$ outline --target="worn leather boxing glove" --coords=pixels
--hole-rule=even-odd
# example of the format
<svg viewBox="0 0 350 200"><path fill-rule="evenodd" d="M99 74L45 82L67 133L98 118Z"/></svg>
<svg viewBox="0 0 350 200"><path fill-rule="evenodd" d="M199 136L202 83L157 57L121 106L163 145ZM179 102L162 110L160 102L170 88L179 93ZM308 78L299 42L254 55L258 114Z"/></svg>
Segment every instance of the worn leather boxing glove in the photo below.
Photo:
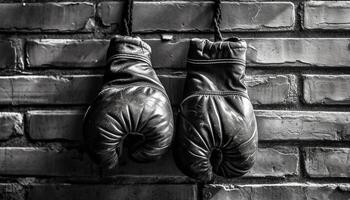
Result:
<svg viewBox="0 0 350 200"><path fill-rule="evenodd" d="M175 136L174 153L174 157L176 164L182 172L188 176L201 181L207 182L212 180L214 174L228 178L237 177L246 173L252 166L255 160L255 154L257 147L257 127L252 105L249 99L246 87L243 81L245 74L245 59L247 47L245 41L236 38L232 38L225 41L213 42L203 39L193 39L190 43L187 64L187 74L184 92L184 98L180 106L180 110L177 123L177 132Z"/></svg>
<svg viewBox="0 0 350 200"><path fill-rule="evenodd" d="M103 88L86 112L84 120L83 128L88 154L96 163L105 168L112 168L117 165L123 146L123 141L127 140L128 152L132 159L141 162L153 161L158 159L164 154L171 143L172 139L174 126L172 108L165 90L152 67L150 59L151 53L151 47L137 37L121 36L115 36L111 41L107 53L107 67L104 79L104 84Z"/></svg>

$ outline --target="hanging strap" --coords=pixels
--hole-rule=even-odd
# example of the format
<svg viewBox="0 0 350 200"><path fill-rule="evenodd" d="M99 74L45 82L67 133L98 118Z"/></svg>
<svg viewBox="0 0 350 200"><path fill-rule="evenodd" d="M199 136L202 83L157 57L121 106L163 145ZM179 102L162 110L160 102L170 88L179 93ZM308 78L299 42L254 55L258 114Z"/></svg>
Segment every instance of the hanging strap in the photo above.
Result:
<svg viewBox="0 0 350 200"><path fill-rule="evenodd" d="M222 17L221 2L221 0L213 0L215 1L214 6L214 14L213 18L214 30L215 31L214 36L215 41L221 41L223 38L220 29L220 25Z"/></svg>
<svg viewBox="0 0 350 200"><path fill-rule="evenodd" d="M125 6L124 8L123 19L122 24L123 22L124 31L123 35L131 36L132 34L132 20L133 22L132 16L133 4L133 0L126 0Z"/></svg>

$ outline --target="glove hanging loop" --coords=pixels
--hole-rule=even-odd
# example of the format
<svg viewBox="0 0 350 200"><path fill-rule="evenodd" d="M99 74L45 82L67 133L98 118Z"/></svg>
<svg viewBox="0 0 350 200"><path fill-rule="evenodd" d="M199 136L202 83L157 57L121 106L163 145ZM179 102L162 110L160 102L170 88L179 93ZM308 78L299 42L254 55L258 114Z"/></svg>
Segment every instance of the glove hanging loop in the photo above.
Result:
<svg viewBox="0 0 350 200"><path fill-rule="evenodd" d="M123 17L122 21L124 29L124 35L131 36L132 34L132 23L133 19L132 16L133 4L133 0L126 0L126 3L124 9Z"/></svg>
<svg viewBox="0 0 350 200"><path fill-rule="evenodd" d="M221 0L215 0L214 7L214 14L213 18L214 30L215 31L214 36L215 41L221 41L223 38L220 29L220 25L222 17L221 2Z"/></svg>

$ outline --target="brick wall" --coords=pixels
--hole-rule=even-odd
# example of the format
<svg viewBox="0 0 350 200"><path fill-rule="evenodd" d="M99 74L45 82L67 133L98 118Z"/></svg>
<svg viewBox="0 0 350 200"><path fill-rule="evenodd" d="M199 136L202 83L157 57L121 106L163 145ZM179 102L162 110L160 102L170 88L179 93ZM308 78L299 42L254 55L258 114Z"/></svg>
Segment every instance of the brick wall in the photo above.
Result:
<svg viewBox="0 0 350 200"><path fill-rule="evenodd" d="M209 185L198 184L181 174L174 164L170 152L159 161L149 164L137 164L124 157L118 168L111 170L99 170L81 149L82 134L81 127L84 110L101 88L108 38L120 28L122 2L95 1L53 2L32 0L26 3L16 0L1 0L0 11L0 199L12 200L77 199L175 199L187 199L210 200L220 199L243 200L255 199L264 200L312 200L346 200L350 199L350 1L305 1L301 0L229 1L223 3L222 29L226 38L234 34L248 41L247 84L258 122L259 136L259 150L256 164L250 172L242 178L232 179L220 179ZM189 40L194 37L213 38L211 23L211 2L199 1L140 1L135 3L133 30L152 46L154 66L169 95L175 110L181 100L185 71L185 63Z"/></svg>

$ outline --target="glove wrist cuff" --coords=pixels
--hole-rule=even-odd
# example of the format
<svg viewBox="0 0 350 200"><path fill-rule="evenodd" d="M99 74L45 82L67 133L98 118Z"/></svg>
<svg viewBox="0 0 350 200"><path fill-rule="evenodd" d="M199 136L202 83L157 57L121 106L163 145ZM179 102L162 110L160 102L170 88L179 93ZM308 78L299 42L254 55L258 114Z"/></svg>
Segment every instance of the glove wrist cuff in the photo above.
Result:
<svg viewBox="0 0 350 200"><path fill-rule="evenodd" d="M145 82L155 84L161 86L160 82L156 74L152 68L151 61L151 48L148 44L143 41L139 37L123 36L116 35L111 39L107 54L107 68L105 73L104 80L105 85L125 85L137 82Z"/></svg>
<svg viewBox="0 0 350 200"><path fill-rule="evenodd" d="M151 48L148 44L141 40L142 39L138 37L124 36L117 35L113 37L112 36L110 43L107 53L107 58L108 62L115 59L116 57L117 59L119 55L123 55L136 56L142 58L148 62L146 63L150 63L151 52Z"/></svg>
<svg viewBox="0 0 350 200"><path fill-rule="evenodd" d="M213 42L206 39L200 39L196 38L191 40L189 50L188 59L191 60L212 61L213 62L220 60L227 61L234 60L238 61L245 62L246 58L246 54L247 46L246 42L237 38L230 38L226 40Z"/></svg>
<svg viewBox="0 0 350 200"><path fill-rule="evenodd" d="M219 92L223 92L227 93L232 92L247 93L246 87L244 83L245 72L246 42L242 40L231 38L226 41L214 42L204 39L194 39L191 41L187 63L187 76L185 93L186 95L195 93L198 91L212 93Z"/></svg>

